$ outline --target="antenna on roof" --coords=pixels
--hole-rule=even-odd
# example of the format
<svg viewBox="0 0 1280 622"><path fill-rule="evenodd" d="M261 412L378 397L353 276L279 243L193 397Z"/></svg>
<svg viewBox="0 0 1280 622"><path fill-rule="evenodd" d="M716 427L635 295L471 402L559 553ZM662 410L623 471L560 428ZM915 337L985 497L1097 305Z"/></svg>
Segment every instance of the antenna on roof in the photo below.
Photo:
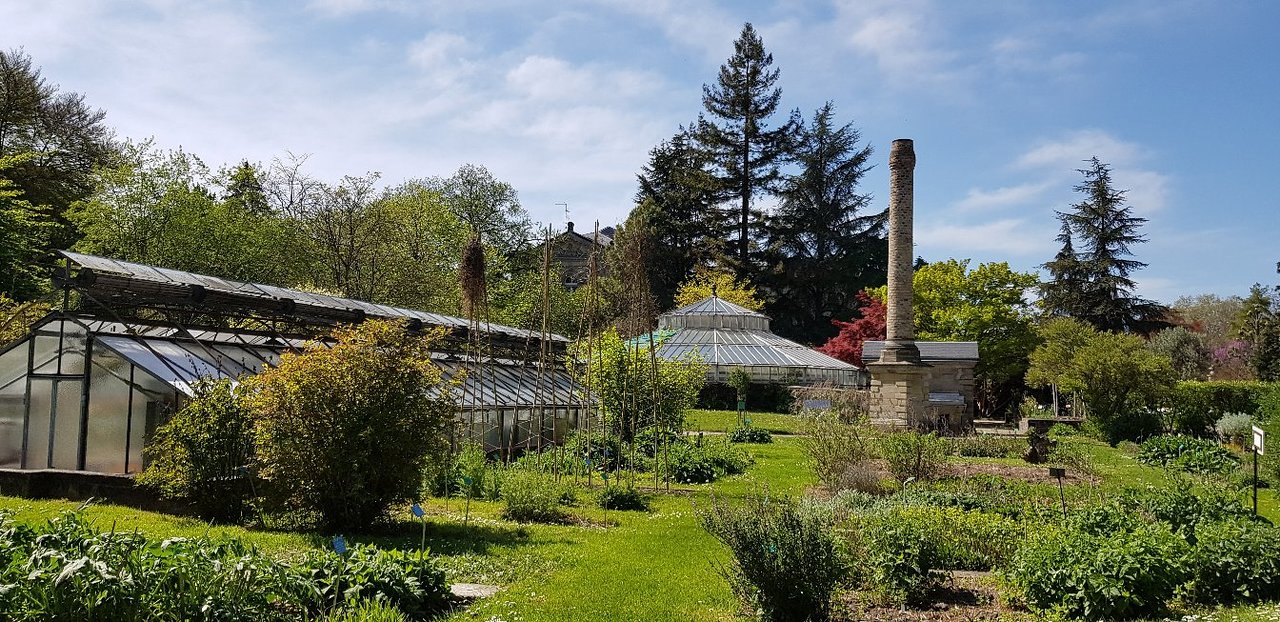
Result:
<svg viewBox="0 0 1280 622"><path fill-rule="evenodd" d="M560 206L564 208L565 220L568 221L570 217L570 213L568 208L568 204L562 202L560 203L555 203L556 206Z"/></svg>

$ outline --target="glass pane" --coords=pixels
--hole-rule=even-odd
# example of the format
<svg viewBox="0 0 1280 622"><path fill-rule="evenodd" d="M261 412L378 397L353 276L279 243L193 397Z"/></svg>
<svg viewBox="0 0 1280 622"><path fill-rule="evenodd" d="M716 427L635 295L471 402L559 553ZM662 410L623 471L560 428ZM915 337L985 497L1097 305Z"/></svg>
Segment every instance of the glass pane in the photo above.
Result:
<svg viewBox="0 0 1280 622"><path fill-rule="evenodd" d="M59 380L57 384L57 401L54 422L54 447L52 468L74 470L79 468L79 452L80 446L82 381L77 380Z"/></svg>
<svg viewBox="0 0 1280 622"><path fill-rule="evenodd" d="M58 337L53 336L42 335L34 336L35 346L33 368L36 373L57 373L58 341Z"/></svg>
<svg viewBox="0 0 1280 622"><path fill-rule="evenodd" d="M106 473L125 473L125 462L130 388L127 382L130 365L120 357L104 349L94 349L90 383L89 410L85 470Z"/></svg>
<svg viewBox="0 0 1280 622"><path fill-rule="evenodd" d="M0 355L0 388L5 387L12 383L23 379L26 373L29 345L29 341L24 340L21 344Z"/></svg>
<svg viewBox="0 0 1280 622"><path fill-rule="evenodd" d="M144 469L143 448L151 439L156 428L164 422L173 411L176 397L173 387L152 377L139 368L135 367L133 399L133 408L129 433L128 472L138 472Z"/></svg>
<svg viewBox="0 0 1280 622"><path fill-rule="evenodd" d="M20 377L0 389L0 468L15 468L20 466L23 431L25 384L24 377ZM23 346L22 351L27 351Z"/></svg>
<svg viewBox="0 0 1280 622"><path fill-rule="evenodd" d="M23 467L29 469L39 469L48 468L48 447L53 386L53 381L48 379L39 379L33 378L31 382L30 411L26 433L27 443L27 450Z"/></svg>

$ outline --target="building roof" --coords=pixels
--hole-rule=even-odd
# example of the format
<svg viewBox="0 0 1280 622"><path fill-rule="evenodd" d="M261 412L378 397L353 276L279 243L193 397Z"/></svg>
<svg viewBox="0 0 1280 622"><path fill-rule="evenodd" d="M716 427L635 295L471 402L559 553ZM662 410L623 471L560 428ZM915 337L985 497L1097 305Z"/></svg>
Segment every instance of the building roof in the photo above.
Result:
<svg viewBox="0 0 1280 622"><path fill-rule="evenodd" d="M915 345L919 349L922 361L975 361L979 360L978 342L946 342L916 341ZM872 362L879 359L884 346L884 341L867 341L863 343L862 358L863 362Z"/></svg>
<svg viewBox="0 0 1280 622"><path fill-rule="evenodd" d="M715 295L660 316L653 339L660 342L656 355L669 360L694 356L713 368L708 373L715 373L716 367L775 368L797 374L800 382L829 381L834 374L847 383L852 383L856 367L770 332L768 316L724 300ZM643 346L648 342L647 334L631 342Z"/></svg>
<svg viewBox="0 0 1280 622"><path fill-rule="evenodd" d="M367 319L405 319L421 327L442 327L462 331L470 329L468 320L452 316L384 305L325 294L261 284L249 283L67 251L58 252L80 268L72 283L92 294L96 302L125 305L154 303L272 313L304 321L332 324L358 322ZM490 335L516 340L540 339L540 333L491 323L478 323L478 330ZM552 334L547 337L551 342L568 343L567 338Z"/></svg>
<svg viewBox="0 0 1280 622"><path fill-rule="evenodd" d="M666 317L675 316L710 315L715 315L768 318L764 314L751 310L713 295L697 302L671 311L662 315Z"/></svg>

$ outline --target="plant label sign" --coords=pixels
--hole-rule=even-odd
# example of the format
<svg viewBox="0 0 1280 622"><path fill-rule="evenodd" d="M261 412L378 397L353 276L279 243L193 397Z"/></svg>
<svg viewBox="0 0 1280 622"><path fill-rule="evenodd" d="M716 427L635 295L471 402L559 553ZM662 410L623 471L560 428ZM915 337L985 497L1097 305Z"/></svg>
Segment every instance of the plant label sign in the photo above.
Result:
<svg viewBox="0 0 1280 622"><path fill-rule="evenodd" d="M418 518L422 518L425 516L425 512L419 504L416 503L411 506L411 511L414 516Z"/></svg>
<svg viewBox="0 0 1280 622"><path fill-rule="evenodd" d="M1253 446L1254 450L1257 455L1264 455L1265 431L1256 425L1252 427Z"/></svg>
<svg viewBox="0 0 1280 622"><path fill-rule="evenodd" d="M347 548L345 540L342 536L336 536L333 540L333 547L336 553L342 555L347 552Z"/></svg>

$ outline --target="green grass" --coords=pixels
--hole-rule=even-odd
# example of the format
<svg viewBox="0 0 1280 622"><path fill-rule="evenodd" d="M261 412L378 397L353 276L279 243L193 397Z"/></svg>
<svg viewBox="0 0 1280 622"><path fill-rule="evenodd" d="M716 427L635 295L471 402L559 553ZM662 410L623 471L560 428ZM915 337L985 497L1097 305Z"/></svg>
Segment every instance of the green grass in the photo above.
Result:
<svg viewBox="0 0 1280 622"><path fill-rule="evenodd" d="M737 426L738 414L734 411L691 410L686 418L686 429L693 431L726 432ZM774 413L756 412L747 411L746 416L752 425L766 429L775 434L798 434L802 432L803 421L795 415Z"/></svg>

